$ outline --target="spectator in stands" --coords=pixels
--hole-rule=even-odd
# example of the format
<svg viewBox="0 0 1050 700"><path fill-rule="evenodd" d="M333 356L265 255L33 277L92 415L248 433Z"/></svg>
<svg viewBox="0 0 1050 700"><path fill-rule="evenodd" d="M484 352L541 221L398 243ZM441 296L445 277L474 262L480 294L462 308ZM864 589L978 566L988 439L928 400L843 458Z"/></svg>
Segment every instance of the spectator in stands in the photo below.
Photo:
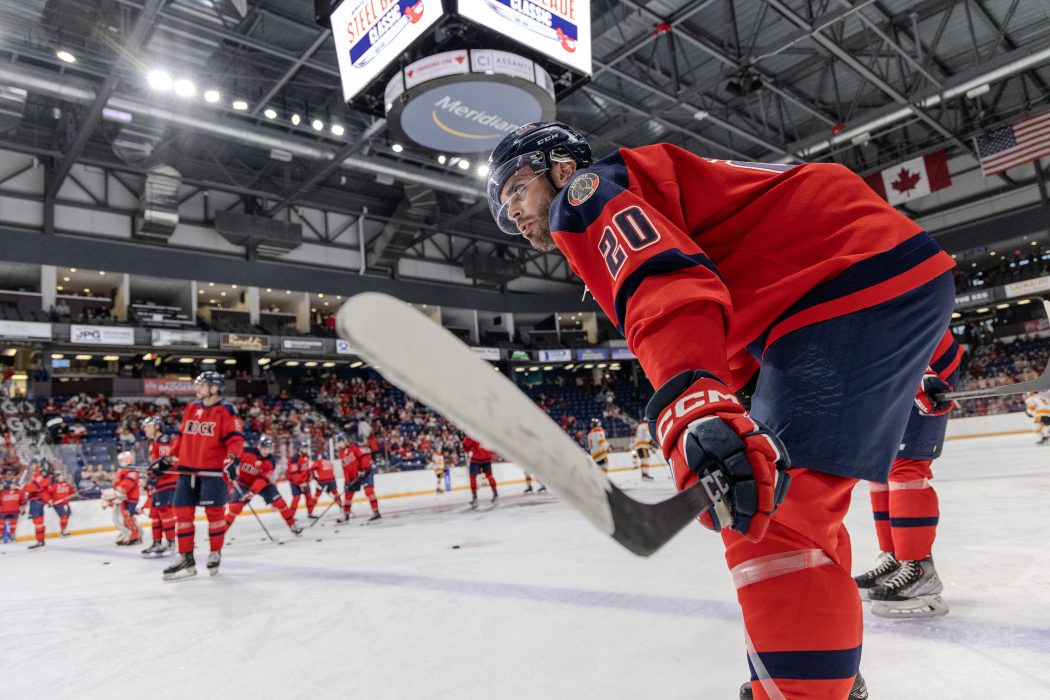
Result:
<svg viewBox="0 0 1050 700"><path fill-rule="evenodd" d="M54 309L59 319L68 318L71 314L71 310L65 299L59 299Z"/></svg>

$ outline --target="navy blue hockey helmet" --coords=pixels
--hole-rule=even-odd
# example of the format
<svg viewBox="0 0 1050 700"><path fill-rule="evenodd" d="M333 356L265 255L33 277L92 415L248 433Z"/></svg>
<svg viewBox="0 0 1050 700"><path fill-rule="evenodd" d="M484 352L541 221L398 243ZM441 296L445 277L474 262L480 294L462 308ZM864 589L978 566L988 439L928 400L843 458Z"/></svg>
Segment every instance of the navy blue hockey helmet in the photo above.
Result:
<svg viewBox="0 0 1050 700"><path fill-rule="evenodd" d="M155 415L152 415L145 418L142 423L143 428L150 425L155 426L158 430L162 430L164 426L163 421L160 417Z"/></svg>
<svg viewBox="0 0 1050 700"><path fill-rule="evenodd" d="M515 223L508 218L506 208L501 200L502 191L508 179L522 167L528 167L537 176L545 174L550 182L550 170L553 163L573 161L580 167L587 167L593 162L591 148L584 136L568 125L558 122L535 122L520 127L502 140L491 153L488 163L489 173L487 195L490 211L502 232L514 235L520 234Z"/></svg>
<svg viewBox="0 0 1050 700"><path fill-rule="evenodd" d="M221 394L225 390L225 377L220 373L212 370L208 370L200 373L194 381L194 385L205 384L216 387Z"/></svg>
<svg viewBox="0 0 1050 700"><path fill-rule="evenodd" d="M301 439L298 444L298 449L301 451L311 451L311 445L310 441L306 439Z"/></svg>
<svg viewBox="0 0 1050 700"><path fill-rule="evenodd" d="M273 450L275 445L273 438L267 435L262 435L259 439L257 445L258 449L266 449Z"/></svg>

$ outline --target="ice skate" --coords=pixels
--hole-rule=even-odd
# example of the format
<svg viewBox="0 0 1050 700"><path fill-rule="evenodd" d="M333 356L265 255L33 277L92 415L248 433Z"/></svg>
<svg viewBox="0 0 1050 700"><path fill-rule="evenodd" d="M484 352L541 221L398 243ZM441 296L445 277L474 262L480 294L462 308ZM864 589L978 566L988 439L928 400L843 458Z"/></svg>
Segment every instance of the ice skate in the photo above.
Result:
<svg viewBox="0 0 1050 700"><path fill-rule="evenodd" d="M294 522L289 525L289 529L293 535L297 536L301 536L302 532L303 532L303 528Z"/></svg>
<svg viewBox="0 0 1050 700"><path fill-rule="evenodd" d="M189 552L181 555L179 559L172 565L163 570L163 580L170 581L196 576L197 572L193 553Z"/></svg>
<svg viewBox="0 0 1050 700"><path fill-rule="evenodd" d="M491 506L495 507L498 503L498 494L494 493L492 497L490 502Z"/></svg>
<svg viewBox="0 0 1050 700"><path fill-rule="evenodd" d="M862 597L867 597L873 587L881 583L892 575L899 568L899 563L892 552L880 552L879 556L874 567L870 570L855 577L854 580L860 590Z"/></svg>
<svg viewBox="0 0 1050 700"><path fill-rule="evenodd" d="M381 519L381 514L377 511L372 515L367 522L373 522L377 521Z"/></svg>
<svg viewBox="0 0 1050 700"><path fill-rule="evenodd" d="M159 553L163 556L174 555L178 554L177 546L177 542L174 540L170 540L167 544L166 548Z"/></svg>
<svg viewBox="0 0 1050 700"><path fill-rule="evenodd" d="M476 493L472 498L472 499L470 503L470 508L473 509L477 509L478 505L478 499L476 495Z"/></svg>
<svg viewBox="0 0 1050 700"><path fill-rule="evenodd" d="M654 480L654 477L653 477L649 474L645 472L642 472L641 477L642 480Z"/></svg>
<svg viewBox="0 0 1050 700"><path fill-rule="evenodd" d="M547 488L546 486L541 484L539 490L538 488L538 493L545 493L547 492Z"/></svg>
<svg viewBox="0 0 1050 700"><path fill-rule="evenodd" d="M63 530L60 532L60 536L62 537L66 537L70 536L70 534L67 530Z"/></svg>
<svg viewBox="0 0 1050 700"><path fill-rule="evenodd" d="M340 523L344 523L349 521L351 517L350 513L345 513L337 518L335 522Z"/></svg>
<svg viewBox="0 0 1050 700"><path fill-rule="evenodd" d="M1050 444L1050 435L1043 435L1035 444L1038 446L1045 446Z"/></svg>
<svg viewBox="0 0 1050 700"><path fill-rule="evenodd" d="M27 549L32 550L45 547L45 540L40 540L27 547Z"/></svg>
<svg viewBox="0 0 1050 700"><path fill-rule="evenodd" d="M846 700L867 700L869 696L865 682L861 674L858 672L855 678L849 694ZM739 693L739 700L753 700L753 693L750 681L741 686Z"/></svg>
<svg viewBox="0 0 1050 700"><path fill-rule="evenodd" d="M141 555L146 558L149 558L160 554L166 547L165 543L161 540L157 540L152 542L150 546L141 551Z"/></svg>
<svg viewBox="0 0 1050 700"><path fill-rule="evenodd" d="M210 552L209 554L206 565L209 575L214 576L218 574L221 561L221 550Z"/></svg>
<svg viewBox="0 0 1050 700"><path fill-rule="evenodd" d="M894 574L870 590L869 597L873 602L872 613L877 616L894 619L910 619L943 616L950 610L939 594L943 591L943 585L937 573L931 556L921 560L900 561L900 566Z"/></svg>
<svg viewBox="0 0 1050 700"><path fill-rule="evenodd" d="M524 489L523 494L528 494L533 493L533 486L529 485Z"/></svg>

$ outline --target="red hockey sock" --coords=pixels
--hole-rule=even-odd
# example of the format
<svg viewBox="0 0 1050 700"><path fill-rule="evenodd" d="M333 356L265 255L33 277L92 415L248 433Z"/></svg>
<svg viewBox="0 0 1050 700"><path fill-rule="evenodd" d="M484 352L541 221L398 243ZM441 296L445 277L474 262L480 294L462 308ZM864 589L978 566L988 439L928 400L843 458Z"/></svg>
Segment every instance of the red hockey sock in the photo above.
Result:
<svg viewBox="0 0 1050 700"><path fill-rule="evenodd" d="M894 544L891 532L889 508L889 491L886 483L874 482L869 482L870 498L876 532L880 550L886 552L894 552Z"/></svg>
<svg viewBox="0 0 1050 700"><path fill-rule="evenodd" d="M473 495L476 497L477 489L477 474L471 474L469 478L470 482L470 487Z"/></svg>
<svg viewBox="0 0 1050 700"><path fill-rule="evenodd" d="M366 486L364 489L365 494L369 501L371 508L373 512L378 512L378 501L374 491L374 488L370 486Z"/></svg>
<svg viewBox="0 0 1050 700"><path fill-rule="evenodd" d="M208 521L210 551L214 552L221 550L224 542L224 538L227 527L225 516L225 508L221 506L211 506L205 508L205 514Z"/></svg>
<svg viewBox="0 0 1050 700"><path fill-rule="evenodd" d="M889 478L889 523L891 528L895 554L898 560L920 560L930 555L939 519L939 504L937 495L930 482L932 478L931 461L899 459L894 459Z"/></svg>
<svg viewBox="0 0 1050 700"><path fill-rule="evenodd" d="M771 697L811 700L846 697L859 667L862 636L862 609L856 586L850 574L851 560L849 537L842 520L848 509L855 480L805 469L792 469L793 480L787 498L772 519L766 536L758 543L750 542L737 532L723 529L726 554L743 614L755 700L767 700Z"/></svg>
<svg viewBox="0 0 1050 700"><path fill-rule="evenodd" d="M43 517L32 518L35 528L35 535L37 542L45 540L45 528L44 521Z"/></svg>
<svg viewBox="0 0 1050 700"><path fill-rule="evenodd" d="M67 529L68 523L70 516L68 515L59 515L60 523L60 527L63 532Z"/></svg>
<svg viewBox="0 0 1050 700"><path fill-rule="evenodd" d="M298 506L301 496L299 495L293 495L291 500L290 507L293 511L297 510Z"/></svg>
<svg viewBox="0 0 1050 700"><path fill-rule="evenodd" d="M175 541L175 527L176 521L173 507L168 506L158 509L160 514L161 526L164 537L169 543Z"/></svg>
<svg viewBox="0 0 1050 700"><path fill-rule="evenodd" d="M497 494L497 485L496 481L494 477L491 473L487 473L486 477L492 491L494 498Z"/></svg>
<svg viewBox="0 0 1050 700"><path fill-rule="evenodd" d="M317 495L313 494L311 490L307 489L305 494L306 506L308 515L312 514L316 506L318 499Z"/></svg>
<svg viewBox="0 0 1050 700"><path fill-rule="evenodd" d="M288 525L291 525L294 521L294 512L281 497L278 497L271 502L272 507L277 510Z"/></svg>
<svg viewBox="0 0 1050 700"><path fill-rule="evenodd" d="M191 506L182 506L173 508L176 521L176 530L178 545L178 553L183 554L192 553L194 545L195 526L193 521L195 508Z"/></svg>
<svg viewBox="0 0 1050 700"><path fill-rule="evenodd" d="M228 529L234 520L243 510L245 505L245 501L235 501L228 504L225 520Z"/></svg>
<svg viewBox="0 0 1050 700"><path fill-rule="evenodd" d="M151 521L151 533L153 542L160 542L163 536L163 526L159 510L156 506L150 509Z"/></svg>

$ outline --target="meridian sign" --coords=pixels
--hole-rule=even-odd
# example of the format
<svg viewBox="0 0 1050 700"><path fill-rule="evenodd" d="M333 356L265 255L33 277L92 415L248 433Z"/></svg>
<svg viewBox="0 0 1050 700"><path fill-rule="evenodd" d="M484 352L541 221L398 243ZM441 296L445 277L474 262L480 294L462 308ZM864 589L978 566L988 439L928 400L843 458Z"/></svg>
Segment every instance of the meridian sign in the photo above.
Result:
<svg viewBox="0 0 1050 700"><path fill-rule="evenodd" d="M346 0L330 15L345 100L349 101L356 96L431 27L443 14L442 0Z"/></svg>

